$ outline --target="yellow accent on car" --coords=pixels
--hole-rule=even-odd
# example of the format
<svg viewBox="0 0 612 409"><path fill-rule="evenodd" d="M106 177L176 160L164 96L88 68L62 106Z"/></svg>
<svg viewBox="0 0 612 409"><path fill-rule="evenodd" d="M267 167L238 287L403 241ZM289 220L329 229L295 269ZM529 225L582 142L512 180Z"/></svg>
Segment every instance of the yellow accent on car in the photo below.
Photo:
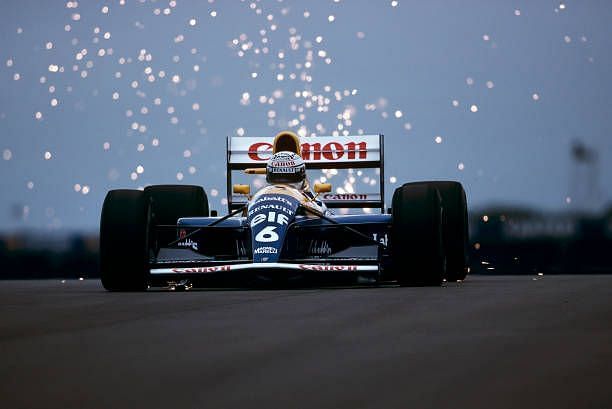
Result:
<svg viewBox="0 0 612 409"><path fill-rule="evenodd" d="M321 193L326 193L331 192L332 188L332 187L330 183L315 183L314 186L314 192L318 194Z"/></svg>
<svg viewBox="0 0 612 409"><path fill-rule="evenodd" d="M233 193L238 194L250 195L250 186L245 184L234 184L233 187Z"/></svg>
<svg viewBox="0 0 612 409"><path fill-rule="evenodd" d="M249 174L261 175L265 175L266 173L266 169L264 168L248 168L244 170L244 173Z"/></svg>

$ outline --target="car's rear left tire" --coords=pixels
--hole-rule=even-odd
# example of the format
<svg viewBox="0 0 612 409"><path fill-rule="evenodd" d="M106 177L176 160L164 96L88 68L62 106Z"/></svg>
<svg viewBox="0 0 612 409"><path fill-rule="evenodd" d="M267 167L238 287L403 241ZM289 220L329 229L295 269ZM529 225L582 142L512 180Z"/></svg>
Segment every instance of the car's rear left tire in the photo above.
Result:
<svg viewBox="0 0 612 409"><path fill-rule="evenodd" d="M442 212L441 197L435 186L426 183L404 184L395 190L392 201L392 219L391 238L392 270L399 284L403 286L438 286L442 284L445 272L445 258L442 239Z"/></svg>
<svg viewBox="0 0 612 409"><path fill-rule="evenodd" d="M110 291L142 291L147 289L149 273L148 268L148 235L150 214L148 200L141 190L110 190L104 201L101 214L100 229L100 268L101 280L104 288Z"/></svg>

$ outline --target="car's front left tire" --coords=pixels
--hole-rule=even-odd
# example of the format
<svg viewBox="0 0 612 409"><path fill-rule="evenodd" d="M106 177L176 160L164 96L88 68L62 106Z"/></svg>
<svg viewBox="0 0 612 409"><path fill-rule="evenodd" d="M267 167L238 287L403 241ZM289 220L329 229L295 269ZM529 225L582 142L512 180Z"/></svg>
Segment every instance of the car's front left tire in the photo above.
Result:
<svg viewBox="0 0 612 409"><path fill-rule="evenodd" d="M149 276L148 261L148 244L150 211L148 200L143 191L121 189L109 191L104 201L101 214L100 229L100 268L101 280L104 288L110 291L142 291L147 289Z"/></svg>

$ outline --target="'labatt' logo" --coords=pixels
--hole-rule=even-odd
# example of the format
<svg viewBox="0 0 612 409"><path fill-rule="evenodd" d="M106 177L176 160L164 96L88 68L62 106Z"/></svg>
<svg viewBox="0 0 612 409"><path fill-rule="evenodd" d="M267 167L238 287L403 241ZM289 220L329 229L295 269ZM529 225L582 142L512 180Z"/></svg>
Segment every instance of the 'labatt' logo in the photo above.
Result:
<svg viewBox="0 0 612 409"><path fill-rule="evenodd" d="M343 144L333 141L323 145L320 143L301 143L301 156L306 161L337 160L343 159L348 160L367 160L367 142L350 142ZM256 161L266 161L270 159L273 147L272 143L266 142L258 142L252 144L247 151L250 159Z"/></svg>

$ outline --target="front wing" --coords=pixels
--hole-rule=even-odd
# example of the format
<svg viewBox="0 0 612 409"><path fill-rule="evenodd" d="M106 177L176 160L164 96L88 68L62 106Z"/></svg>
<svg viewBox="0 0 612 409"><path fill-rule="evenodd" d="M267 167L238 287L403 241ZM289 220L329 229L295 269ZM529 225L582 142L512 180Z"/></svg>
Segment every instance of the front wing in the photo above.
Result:
<svg viewBox="0 0 612 409"><path fill-rule="evenodd" d="M368 264L322 264L281 262L271 263L252 263L251 262L219 265L200 265L196 264L178 267L156 267L150 269L151 285L164 287L173 283L189 283L189 286L204 287L233 286L254 286L272 284L278 284L283 285L292 283L301 284L307 283L344 284L348 283L367 284L374 284L380 281L380 269L378 265Z"/></svg>
<svg viewBox="0 0 612 409"><path fill-rule="evenodd" d="M387 220L371 220L358 227L371 238L356 236L352 233L343 231L343 227L314 219L303 218L301 222L294 223L282 250L283 257L277 262L254 262L250 248L251 235L248 227L239 219L228 220L222 225L209 227L210 219L180 219L177 226L155 226L156 238L149 262L149 270L152 286L162 285L166 282L175 282L187 280L195 284L231 281L237 283L248 283L250 278L286 281L311 278L322 281L355 280L360 283L381 281L385 272L386 250L374 239L386 236ZM180 238L170 242L170 236L176 237ZM354 220L350 225L357 227Z"/></svg>
<svg viewBox="0 0 612 409"><path fill-rule="evenodd" d="M269 272L274 271L289 271L312 272L378 272L380 268L376 265L352 265L304 264L284 263L281 262L277 263L248 263L232 264L212 266L199 266L171 268L154 268L150 270L150 274L154 275L161 274L176 274L180 275L201 274L224 273L238 271Z"/></svg>

